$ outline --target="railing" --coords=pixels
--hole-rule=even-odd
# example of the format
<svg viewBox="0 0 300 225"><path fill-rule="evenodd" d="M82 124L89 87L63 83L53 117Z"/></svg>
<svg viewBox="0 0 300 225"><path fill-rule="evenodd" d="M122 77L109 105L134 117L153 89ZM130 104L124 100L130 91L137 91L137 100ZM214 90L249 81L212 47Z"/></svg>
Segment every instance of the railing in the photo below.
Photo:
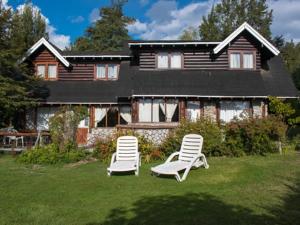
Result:
<svg viewBox="0 0 300 225"><path fill-rule="evenodd" d="M14 152L12 153L20 152L24 150L29 149L35 146L46 144L50 143L50 136L49 132L0 132L0 151L5 151Z"/></svg>

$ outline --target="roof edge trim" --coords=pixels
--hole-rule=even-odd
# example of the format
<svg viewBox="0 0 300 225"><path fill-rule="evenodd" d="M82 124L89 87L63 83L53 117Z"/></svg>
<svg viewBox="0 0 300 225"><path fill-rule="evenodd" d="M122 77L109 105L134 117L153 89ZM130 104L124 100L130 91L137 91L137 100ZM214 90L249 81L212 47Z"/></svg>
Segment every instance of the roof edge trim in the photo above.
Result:
<svg viewBox="0 0 300 225"><path fill-rule="evenodd" d="M27 51L25 55L21 61L22 62L23 62L32 54L41 46L43 45L53 54L67 67L70 67L71 64L51 45L43 36L39 41L38 41Z"/></svg>
<svg viewBox="0 0 300 225"><path fill-rule="evenodd" d="M246 30L251 34L259 41L265 46L275 55L279 55L280 51L266 39L258 32L251 26L246 22L243 23L243 24L232 33L223 41L217 46L216 46L213 51L215 55L216 54L218 53L243 31Z"/></svg>

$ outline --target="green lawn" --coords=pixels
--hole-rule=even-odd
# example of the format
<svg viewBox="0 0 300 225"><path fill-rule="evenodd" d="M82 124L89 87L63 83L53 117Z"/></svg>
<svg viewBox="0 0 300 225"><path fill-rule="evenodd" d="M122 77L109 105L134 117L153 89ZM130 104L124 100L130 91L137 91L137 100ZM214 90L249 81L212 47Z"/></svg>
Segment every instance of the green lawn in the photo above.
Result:
<svg viewBox="0 0 300 225"><path fill-rule="evenodd" d="M38 167L26 166L16 163L13 157L0 155L0 224L36 224L40 225L53 224L65 225L70 224L85 224L89 225L104 224L134 224L157 225L161 224L184 225L196 224L203 225L278 224L300 224L300 154L290 153L282 156L276 155L235 158L207 158L210 165L209 170L201 169L191 171L186 181L178 184L175 179L151 177L149 170L152 165L146 164L142 165L140 176L128 175L122 175L110 177L106 177L106 165L96 162L71 168L60 166L48 166Z"/></svg>

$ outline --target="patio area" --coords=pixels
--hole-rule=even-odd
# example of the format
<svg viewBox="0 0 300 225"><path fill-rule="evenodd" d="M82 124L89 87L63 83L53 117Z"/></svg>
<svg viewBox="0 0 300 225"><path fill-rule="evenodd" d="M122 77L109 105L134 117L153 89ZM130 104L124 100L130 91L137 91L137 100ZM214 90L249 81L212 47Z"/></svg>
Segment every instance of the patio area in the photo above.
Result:
<svg viewBox="0 0 300 225"><path fill-rule="evenodd" d="M128 174L106 177L106 165L99 162L94 162L82 165L77 164L61 166L27 166L17 163L14 157L0 154L0 224L87 224L91 225L110 224L156 224L183 224L190 225L194 224L217 225L221 220L223 225L268 224L298 224L300 220L300 209L299 205L300 197L300 154L292 152L285 155L252 156L239 158L208 158L210 169L200 169L191 171L187 180L180 184L173 178L158 178L150 175L150 168L160 162L142 165L139 177Z"/></svg>

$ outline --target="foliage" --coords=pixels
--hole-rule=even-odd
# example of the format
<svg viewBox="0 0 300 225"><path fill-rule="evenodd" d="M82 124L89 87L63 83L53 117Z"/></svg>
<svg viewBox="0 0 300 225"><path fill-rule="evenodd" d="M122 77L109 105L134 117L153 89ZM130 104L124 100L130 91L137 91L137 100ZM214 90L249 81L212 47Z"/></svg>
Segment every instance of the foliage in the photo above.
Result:
<svg viewBox="0 0 300 225"><path fill-rule="evenodd" d="M190 41L194 40L198 40L200 39L198 30L196 28L192 27L187 27L189 28L185 29L179 37L180 40Z"/></svg>
<svg viewBox="0 0 300 225"><path fill-rule="evenodd" d="M104 7L100 9L100 19L98 20L91 26L87 28L85 36L77 39L72 47L73 50L85 51L89 50L104 51L112 51L121 50L123 46L124 42L130 38L128 34L127 26L135 20L124 15L122 9L123 5L128 1L122 0L113 0L110 7Z"/></svg>
<svg viewBox="0 0 300 225"><path fill-rule="evenodd" d="M272 22L272 10L269 10L266 0L222 0L221 2L212 7L211 11L208 15L203 17L203 21L200 26L200 35L202 40L209 41L218 41L223 40L236 29L244 22L247 22L266 38L270 39L271 35L270 26Z"/></svg>
<svg viewBox="0 0 300 225"><path fill-rule="evenodd" d="M244 151L247 154L256 154L265 155L266 153L275 152L278 147L276 145L279 141L284 142L285 140L287 128L286 124L279 118L274 116L269 116L266 118L251 118L240 120L235 120L225 125L225 138L224 143L225 147L232 149L233 148L240 152Z"/></svg>
<svg viewBox="0 0 300 225"><path fill-rule="evenodd" d="M67 151L61 152L58 147L58 146L54 144L50 144L45 146L34 148L30 150L23 152L17 159L19 162L29 164L51 164L66 163L70 163L79 161L85 158L86 158L87 154L85 151L78 149L71 149Z"/></svg>
<svg viewBox="0 0 300 225"><path fill-rule="evenodd" d="M154 160L161 159L164 157L163 153L158 150L158 149L154 147L154 144L143 136L133 131L127 130L129 131L124 131L120 130L122 131L118 131L113 134L109 138L96 140L94 149L93 154L94 157L100 159L100 161L109 162L113 153L116 152L117 142L117 138L121 136L134 136L138 138L138 150L140 153L143 161L145 162L149 162Z"/></svg>
<svg viewBox="0 0 300 225"><path fill-rule="evenodd" d="M35 10L30 3L25 4L21 11L18 10L14 11L10 8L4 8L2 1L0 1L0 126L4 126L8 125L15 114L28 106L32 106L36 100L35 91L38 87L38 86L34 79L31 77L32 71L28 70L25 65L17 64L16 62L21 59L27 49L38 39L46 34L45 27L45 21L42 17L39 11Z"/></svg>
<svg viewBox="0 0 300 225"><path fill-rule="evenodd" d="M51 138L54 145L58 146L58 149L62 152L67 151L70 149L77 147L76 138L77 131L80 121L84 119L88 115L88 111L86 107L82 106L76 106L66 105L61 108L54 116L50 118L49 122L49 126Z"/></svg>
<svg viewBox="0 0 300 225"><path fill-rule="evenodd" d="M182 139L185 135L190 133L201 134L204 139L203 150L202 150L205 155L210 156L216 155L220 155L219 151L222 140L222 132L218 124L211 120L206 118L201 118L195 122L183 121L180 123L179 127L169 134L165 141L161 145L161 149L163 153L167 156L176 151L180 150Z"/></svg>
<svg viewBox="0 0 300 225"><path fill-rule="evenodd" d="M269 96L269 111L280 118L287 122L290 125L300 124L300 116L295 115L296 112L297 102L295 106L292 105L292 102L283 101L283 100L271 96L270 98Z"/></svg>

